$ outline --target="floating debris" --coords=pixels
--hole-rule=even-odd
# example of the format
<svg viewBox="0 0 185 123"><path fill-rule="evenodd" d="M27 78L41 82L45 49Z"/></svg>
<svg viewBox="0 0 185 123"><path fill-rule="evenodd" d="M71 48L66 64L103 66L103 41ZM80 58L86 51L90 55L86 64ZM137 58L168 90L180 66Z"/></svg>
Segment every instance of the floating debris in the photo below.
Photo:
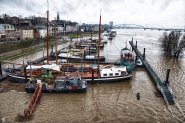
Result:
<svg viewBox="0 0 185 123"><path fill-rule="evenodd" d="M137 93L137 100L140 100L140 93Z"/></svg>

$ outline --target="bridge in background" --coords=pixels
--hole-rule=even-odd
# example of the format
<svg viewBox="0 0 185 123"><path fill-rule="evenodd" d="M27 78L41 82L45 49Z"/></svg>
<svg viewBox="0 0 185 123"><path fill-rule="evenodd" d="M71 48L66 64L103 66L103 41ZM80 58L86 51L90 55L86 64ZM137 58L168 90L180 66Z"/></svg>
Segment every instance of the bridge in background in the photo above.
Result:
<svg viewBox="0 0 185 123"><path fill-rule="evenodd" d="M183 32L184 31L185 33L185 27L184 29L182 28L171 28L157 27L145 27L140 25L134 24L117 24L119 25L115 25L114 24L113 29L138 29L151 30L166 31L178 31Z"/></svg>
<svg viewBox="0 0 185 123"><path fill-rule="evenodd" d="M182 31L180 32L184 31L185 33L185 29L175 28L156 28L151 27L147 28L144 28L144 30L153 30L166 31Z"/></svg>
<svg viewBox="0 0 185 123"><path fill-rule="evenodd" d="M116 29L144 29L144 26L139 25L135 24L117 24L119 25L114 25L113 28Z"/></svg>

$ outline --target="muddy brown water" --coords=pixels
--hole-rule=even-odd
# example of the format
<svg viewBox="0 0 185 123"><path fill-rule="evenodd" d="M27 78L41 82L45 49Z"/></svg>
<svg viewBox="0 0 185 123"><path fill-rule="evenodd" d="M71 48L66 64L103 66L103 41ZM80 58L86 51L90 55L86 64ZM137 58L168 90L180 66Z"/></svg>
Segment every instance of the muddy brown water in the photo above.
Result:
<svg viewBox="0 0 185 123"><path fill-rule="evenodd" d="M93 122L101 123L99 122L111 123L138 122L159 123L167 122L174 123L183 122L184 116L181 114L185 112L185 53L183 52L178 60L172 59L166 55L160 46L158 39L163 32L162 31L138 30L116 30L117 34L116 38L108 42L107 46L100 53L105 55L107 61L114 61L120 57L120 50L126 46L130 47L129 42L133 36L134 41L138 40L138 48L142 53L144 48L146 48L146 59L163 82L165 79L166 71L169 67L171 70L169 79L172 90L180 107L179 109L174 106L170 106L171 112L164 101L161 97L156 97L156 89L152 81L144 68L137 68L133 73L132 79L123 82L107 84L89 84L87 93L73 94L42 94L41 101L40 101L32 118L28 120L20 120L24 110L27 105L31 95L23 92L11 91L5 92L0 94L0 116L5 118L8 123L20 122L37 123L66 123L70 122L74 123ZM42 56L42 52L28 56L23 59L35 59ZM140 92L140 100L137 100L136 94ZM21 64L23 58L14 61Z"/></svg>

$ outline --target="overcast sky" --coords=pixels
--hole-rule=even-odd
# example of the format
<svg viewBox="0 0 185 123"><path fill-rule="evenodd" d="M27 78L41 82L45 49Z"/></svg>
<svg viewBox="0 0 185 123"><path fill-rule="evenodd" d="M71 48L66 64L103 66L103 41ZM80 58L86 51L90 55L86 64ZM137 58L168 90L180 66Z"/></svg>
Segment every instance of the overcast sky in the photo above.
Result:
<svg viewBox="0 0 185 123"><path fill-rule="evenodd" d="M48 0L49 2L50 20L54 18L57 14L58 11L60 15L60 19L75 21L79 23L99 23L99 14L101 8L102 18L102 23L109 23L109 21L113 21L115 25L119 23L134 24L139 24L144 26L148 26L179 27L185 27L185 0ZM21 15L24 17L33 15L46 17L47 4L47 0L0 0L0 14L6 13L11 16L15 15L17 16Z"/></svg>

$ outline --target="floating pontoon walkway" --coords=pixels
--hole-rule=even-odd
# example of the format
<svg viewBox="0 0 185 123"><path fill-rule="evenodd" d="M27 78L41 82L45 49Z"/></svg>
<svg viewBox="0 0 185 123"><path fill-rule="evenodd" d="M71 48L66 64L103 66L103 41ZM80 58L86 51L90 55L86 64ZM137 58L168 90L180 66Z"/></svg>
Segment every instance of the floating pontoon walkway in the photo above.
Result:
<svg viewBox="0 0 185 123"><path fill-rule="evenodd" d="M150 76L154 81L157 86L157 87L162 94L164 99L165 100L167 104L172 105L176 104L175 103L173 96L167 85L163 83L157 75L153 70L146 60L145 59L145 53L143 55L139 52L137 48L137 43L136 46L134 46L133 41L131 41L129 42L132 47L132 48L136 54L138 58L139 57L140 58L145 68ZM145 52L145 48L144 51Z"/></svg>

